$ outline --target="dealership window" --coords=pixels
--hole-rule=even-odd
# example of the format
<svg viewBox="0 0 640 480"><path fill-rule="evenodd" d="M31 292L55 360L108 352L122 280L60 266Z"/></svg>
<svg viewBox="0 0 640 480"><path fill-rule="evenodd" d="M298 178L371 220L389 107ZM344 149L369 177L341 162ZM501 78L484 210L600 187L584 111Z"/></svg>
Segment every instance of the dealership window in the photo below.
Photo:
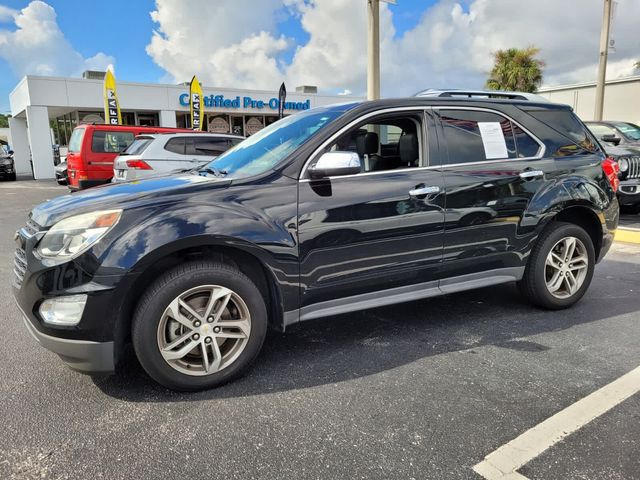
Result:
<svg viewBox="0 0 640 480"><path fill-rule="evenodd" d="M118 153L126 149L134 140L134 134L129 132L99 131L94 131L92 142L92 151L96 153Z"/></svg>

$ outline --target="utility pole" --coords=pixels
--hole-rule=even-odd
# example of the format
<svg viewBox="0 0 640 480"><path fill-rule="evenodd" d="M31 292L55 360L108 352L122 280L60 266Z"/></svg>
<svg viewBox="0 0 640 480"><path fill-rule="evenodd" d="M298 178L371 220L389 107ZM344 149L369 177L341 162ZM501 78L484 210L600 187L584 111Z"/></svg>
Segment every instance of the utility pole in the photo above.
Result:
<svg viewBox="0 0 640 480"><path fill-rule="evenodd" d="M600 47L600 52L598 72L596 94L596 100L594 118L597 122L603 120L603 113L605 86L606 71L609 43L609 39L611 16L612 0L604 0L604 10L601 30Z"/></svg>
<svg viewBox="0 0 640 480"><path fill-rule="evenodd" d="M374 100L380 98L380 65L379 42L379 33L380 29L379 22L379 4L380 0L367 0L368 6L368 56L367 79L367 100Z"/></svg>

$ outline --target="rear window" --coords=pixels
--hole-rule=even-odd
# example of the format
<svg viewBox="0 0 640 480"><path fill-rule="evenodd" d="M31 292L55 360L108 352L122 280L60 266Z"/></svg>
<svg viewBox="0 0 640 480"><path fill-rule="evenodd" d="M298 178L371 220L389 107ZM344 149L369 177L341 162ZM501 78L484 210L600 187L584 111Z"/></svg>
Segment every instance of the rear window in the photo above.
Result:
<svg viewBox="0 0 640 480"><path fill-rule="evenodd" d="M85 131L85 128L77 128L73 130L73 131L69 141L68 147L68 151L75 153L80 152Z"/></svg>
<svg viewBox="0 0 640 480"><path fill-rule="evenodd" d="M149 145L153 141L153 137L139 137L134 139L133 143L121 154L123 155L140 155Z"/></svg>
<svg viewBox="0 0 640 480"><path fill-rule="evenodd" d="M104 131L94 131L92 142L92 151L96 153L119 153L123 151L133 143L134 139L134 134L130 132Z"/></svg>

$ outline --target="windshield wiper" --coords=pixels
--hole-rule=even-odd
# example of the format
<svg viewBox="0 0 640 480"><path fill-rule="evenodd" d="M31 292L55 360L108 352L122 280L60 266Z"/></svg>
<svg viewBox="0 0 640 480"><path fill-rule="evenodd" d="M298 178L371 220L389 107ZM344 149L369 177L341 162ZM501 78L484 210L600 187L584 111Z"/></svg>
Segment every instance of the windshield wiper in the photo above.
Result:
<svg viewBox="0 0 640 480"><path fill-rule="evenodd" d="M197 174L210 174L217 177L222 177L226 175L228 173L224 170L219 170L213 167L203 167L205 168L201 168L193 169L199 173Z"/></svg>

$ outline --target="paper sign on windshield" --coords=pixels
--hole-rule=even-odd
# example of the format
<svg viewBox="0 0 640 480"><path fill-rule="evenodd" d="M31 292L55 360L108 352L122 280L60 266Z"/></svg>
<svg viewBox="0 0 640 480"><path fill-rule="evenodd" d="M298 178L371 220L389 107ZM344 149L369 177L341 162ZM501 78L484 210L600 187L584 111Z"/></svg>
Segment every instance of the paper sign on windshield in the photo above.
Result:
<svg viewBox="0 0 640 480"><path fill-rule="evenodd" d="M504 136L501 126L499 122L478 122L478 124L484 148L486 159L504 159L508 158L508 153Z"/></svg>

